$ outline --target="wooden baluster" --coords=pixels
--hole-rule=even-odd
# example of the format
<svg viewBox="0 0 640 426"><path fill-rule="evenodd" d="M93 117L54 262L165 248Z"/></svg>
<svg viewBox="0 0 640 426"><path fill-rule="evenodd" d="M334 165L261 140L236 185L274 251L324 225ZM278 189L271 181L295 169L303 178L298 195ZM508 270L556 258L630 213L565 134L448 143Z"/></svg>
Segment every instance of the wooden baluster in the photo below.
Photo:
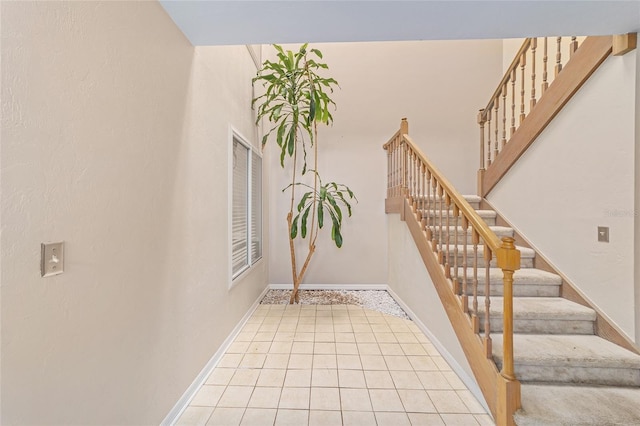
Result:
<svg viewBox="0 0 640 426"><path fill-rule="evenodd" d="M458 262L459 251L458 247L459 245L458 234L458 219L460 212L458 206L455 204L453 204L454 230L455 234L454 241L454 260L453 269L454 273L453 282L453 287L455 295L460 295L461 291L459 279ZM464 239L466 240L466 235L464 235Z"/></svg>
<svg viewBox="0 0 640 426"><path fill-rule="evenodd" d="M494 105L490 105L487 111L487 116L486 120L487 126L487 154L486 152L487 158L487 167L488 167L492 164L491 153L491 118L492 106Z"/></svg>
<svg viewBox="0 0 640 426"><path fill-rule="evenodd" d="M531 38L531 76L532 82L531 93L530 108L530 112L536 104L536 82L535 84L536 76L536 58L537 38Z"/></svg>
<svg viewBox="0 0 640 426"><path fill-rule="evenodd" d="M516 130L515 125L515 111L516 103L515 99L516 93L516 77L517 75L515 67L511 72L511 90L512 94L511 101L511 119L510 136L513 136Z"/></svg>
<svg viewBox="0 0 640 426"><path fill-rule="evenodd" d="M577 37L573 36L571 38L569 53L569 57L571 58L573 54L574 54L578 47Z"/></svg>
<svg viewBox="0 0 640 426"><path fill-rule="evenodd" d="M472 227L472 231L473 257L474 257L473 264L473 290L472 313L472 324L474 331L474 333L479 334L478 302L478 253L479 235L477 231Z"/></svg>
<svg viewBox="0 0 640 426"><path fill-rule="evenodd" d="M446 234L445 232L446 240L445 263L445 274L446 278L451 278L451 272L450 249L451 232L450 227L450 217L451 199L448 193L445 193L446 220Z"/></svg>
<svg viewBox="0 0 640 426"><path fill-rule="evenodd" d="M426 167L424 163L420 160L421 180L421 188L420 195L421 193L420 204L420 222L421 230L425 231L424 230L426 226L425 213L426 215L425 207L425 203L426 191L425 187L426 183Z"/></svg>
<svg viewBox="0 0 640 426"><path fill-rule="evenodd" d="M437 234L438 234L436 226L437 216L437 182L434 176L432 174L432 200L431 200L433 207L432 209L433 213L430 217L431 223L431 236L430 240L432 243L432 250L437 253L436 246Z"/></svg>
<svg viewBox="0 0 640 426"><path fill-rule="evenodd" d="M427 187L426 185L427 192L427 196L426 200L427 204L426 215L426 232L427 240L430 241L432 240L432 236L431 223L433 222L431 218L433 217L432 215L431 202L431 172L427 169L426 174L427 172Z"/></svg>
<svg viewBox="0 0 640 426"><path fill-rule="evenodd" d="M395 198L397 195L397 180L396 182L397 176L396 178L397 172L397 139L394 139L391 145L392 147L392 193Z"/></svg>
<svg viewBox="0 0 640 426"><path fill-rule="evenodd" d="M561 56L561 49L562 37L557 37L557 48L556 59L555 74L556 78L557 76L561 71L562 69Z"/></svg>
<svg viewBox="0 0 640 426"><path fill-rule="evenodd" d="M417 154L413 151L413 156L414 160L413 165L413 175L414 173L413 190L414 194L412 206L412 207L415 213L417 209L418 194L419 172L418 166L419 160Z"/></svg>
<svg viewBox="0 0 640 426"><path fill-rule="evenodd" d="M443 200L442 198L443 190L439 183L436 179L437 185L437 196L434 201L439 208L439 221L434 223L434 230L436 231L437 235L433 241L432 239L432 250L438 254L438 260L440 264L443 264L442 257L442 253L439 247L442 242L443 222Z"/></svg>
<svg viewBox="0 0 640 426"><path fill-rule="evenodd" d="M468 230L468 220L463 213L461 224L464 237L463 242L463 250L462 267L463 271L462 284L462 301L463 311L468 314L468 284L467 277L468 273L467 269L468 265L467 240Z"/></svg>
<svg viewBox="0 0 640 426"><path fill-rule="evenodd" d="M492 357L492 352L490 331L490 263L492 259L492 254L491 250L488 246L485 240L484 249L485 271L485 288L484 292L485 300L485 320L484 324L485 334L484 338L485 348L485 353L488 359Z"/></svg>
<svg viewBox="0 0 640 426"><path fill-rule="evenodd" d="M500 149L503 149L507 142L506 137L506 124L507 126L506 119L506 114L507 106L506 102L507 90L507 84L505 83L502 88L502 109L503 113L502 118L502 143Z"/></svg>
<svg viewBox="0 0 640 426"><path fill-rule="evenodd" d="M501 246L497 254L498 267L502 269L503 274L503 363L501 371L501 375L509 380L515 380L513 353L513 278L514 272L520 268L520 252L516 249L514 244L515 240L510 237L503 237Z"/></svg>
<svg viewBox="0 0 640 426"><path fill-rule="evenodd" d="M420 181L421 177L420 172L420 167L421 161L415 153L415 163L414 167L415 171L415 181L414 185L415 189L415 196L413 206L414 211L419 213L418 208L420 198ZM421 219L420 214L418 214L418 222Z"/></svg>
<svg viewBox="0 0 640 426"><path fill-rule="evenodd" d="M477 118L478 123L480 127L480 170L486 170L485 157L484 138L484 134L485 128L484 130L485 120L483 116L484 109L480 109Z"/></svg>
<svg viewBox="0 0 640 426"><path fill-rule="evenodd" d="M499 152L499 146L498 148L499 140L499 105L500 95L499 93L496 97L494 106L495 116L495 129L494 152L494 162Z"/></svg>
<svg viewBox="0 0 640 426"><path fill-rule="evenodd" d="M521 56L520 62L521 76L521 92L520 119L519 124L522 124L525 118L525 78L526 56L526 51Z"/></svg>
<svg viewBox="0 0 640 426"><path fill-rule="evenodd" d="M548 64L548 38L544 36L544 40L543 63L543 79L542 83L541 92L543 95L548 88L548 81L547 83L548 74L547 70Z"/></svg>

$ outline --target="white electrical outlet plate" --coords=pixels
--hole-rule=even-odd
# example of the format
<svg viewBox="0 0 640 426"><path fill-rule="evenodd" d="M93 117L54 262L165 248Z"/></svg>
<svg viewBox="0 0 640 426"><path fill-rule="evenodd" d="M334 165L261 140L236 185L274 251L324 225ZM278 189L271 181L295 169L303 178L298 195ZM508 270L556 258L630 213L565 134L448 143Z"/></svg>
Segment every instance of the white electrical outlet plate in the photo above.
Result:
<svg viewBox="0 0 640 426"><path fill-rule="evenodd" d="M54 243L41 243L41 277L47 277L60 274L64 272L64 242L58 242Z"/></svg>

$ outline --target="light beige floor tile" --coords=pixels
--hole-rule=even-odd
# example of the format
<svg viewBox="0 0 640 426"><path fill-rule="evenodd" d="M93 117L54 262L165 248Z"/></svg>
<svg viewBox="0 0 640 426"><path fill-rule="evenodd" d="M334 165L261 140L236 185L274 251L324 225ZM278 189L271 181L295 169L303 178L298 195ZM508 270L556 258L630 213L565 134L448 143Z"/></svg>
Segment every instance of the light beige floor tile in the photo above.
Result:
<svg viewBox="0 0 640 426"><path fill-rule="evenodd" d="M226 352L227 353L243 353L247 352L247 350L250 344L250 342L240 341L234 341L229 347Z"/></svg>
<svg viewBox="0 0 640 426"><path fill-rule="evenodd" d="M362 366L359 355L337 355L337 361L339 369L355 369L362 370Z"/></svg>
<svg viewBox="0 0 640 426"><path fill-rule="evenodd" d="M285 342L289 342L294 340L295 332L293 332L277 331L273 339L274 342L279 342L281 341Z"/></svg>
<svg viewBox="0 0 640 426"><path fill-rule="evenodd" d="M393 322L394 323L389 323L389 325L393 332L402 333L409 333L412 331L411 330L407 325L403 323Z"/></svg>
<svg viewBox="0 0 640 426"><path fill-rule="evenodd" d="M363 324L354 324L353 323L352 328L355 333L370 333L373 331L370 324L366 323L361 323Z"/></svg>
<svg viewBox="0 0 640 426"><path fill-rule="evenodd" d="M390 374L389 371L371 371L365 370L364 373L365 378L367 387L371 389L395 389L394 383Z"/></svg>
<svg viewBox="0 0 640 426"><path fill-rule="evenodd" d="M362 389L342 388L340 391L341 406L343 411L372 411L372 406L370 400L368 389Z"/></svg>
<svg viewBox="0 0 640 426"><path fill-rule="evenodd" d="M269 349L269 353L280 353L287 354L291 352L293 342L291 341L277 341L279 342L274 341Z"/></svg>
<svg viewBox="0 0 640 426"><path fill-rule="evenodd" d="M336 353L338 354L351 355L356 355L359 353L358 348L358 346L354 343L336 343Z"/></svg>
<svg viewBox="0 0 640 426"><path fill-rule="evenodd" d="M308 410L309 408L310 388L290 388L286 387L282 389L279 404L279 408L283 409L297 409Z"/></svg>
<svg viewBox="0 0 640 426"><path fill-rule="evenodd" d="M441 356L441 355L434 345L430 343L423 343L422 345L428 355L433 356Z"/></svg>
<svg viewBox="0 0 640 426"><path fill-rule="evenodd" d="M337 369L337 359L336 355L315 354L317 355L313 355L313 368L320 368Z"/></svg>
<svg viewBox="0 0 640 426"><path fill-rule="evenodd" d="M366 388L366 384L364 375L362 370L353 370L339 369L338 374L339 386L342 388Z"/></svg>
<svg viewBox="0 0 640 426"><path fill-rule="evenodd" d="M205 425L208 420L215 409L212 407L202 407L188 406L185 410L180 417L176 423L177 426L188 426Z"/></svg>
<svg viewBox="0 0 640 426"><path fill-rule="evenodd" d="M324 334L322 333L332 334L334 333L334 329L332 323L331 325L327 325L316 323L315 330L316 334Z"/></svg>
<svg viewBox="0 0 640 426"><path fill-rule="evenodd" d="M277 330L277 332L295 332L297 328L297 320L293 322L284 322L280 324Z"/></svg>
<svg viewBox="0 0 640 426"><path fill-rule="evenodd" d="M399 371L391 370L390 373L393 379L394 384L397 389L423 389L423 386L417 375L414 371Z"/></svg>
<svg viewBox="0 0 640 426"><path fill-rule="evenodd" d="M408 343L419 344L419 343L414 334L410 332L394 332L396 338L399 343Z"/></svg>
<svg viewBox="0 0 640 426"><path fill-rule="evenodd" d="M251 342L247 347L247 348L244 353L256 354L263 353L267 353L272 343L270 342Z"/></svg>
<svg viewBox="0 0 640 426"><path fill-rule="evenodd" d="M408 417L406 413L402 412L376 412L375 415L378 426L409 426L411 425Z"/></svg>
<svg viewBox="0 0 640 426"><path fill-rule="evenodd" d="M255 336L256 335L256 331L242 331L236 336L235 341L237 342L244 341L251 342Z"/></svg>
<svg viewBox="0 0 640 426"><path fill-rule="evenodd" d="M438 371L417 371L416 373L422 384L424 389L431 390L451 390L452 388L448 381L445 377L443 373Z"/></svg>
<svg viewBox="0 0 640 426"><path fill-rule="evenodd" d="M472 426L479 425L475 418L472 414L440 414L446 426Z"/></svg>
<svg viewBox="0 0 640 426"><path fill-rule="evenodd" d="M291 350L292 355L293 354L313 354L314 343L312 342L302 342L294 341Z"/></svg>
<svg viewBox="0 0 640 426"><path fill-rule="evenodd" d="M457 390L456 393L467 407L470 413L475 414L486 414L486 410L484 408L472 393L468 390Z"/></svg>
<svg viewBox="0 0 640 426"><path fill-rule="evenodd" d="M336 341L334 332L316 332L315 335L315 341L317 345L318 343L319 342L334 342Z"/></svg>
<svg viewBox="0 0 640 426"><path fill-rule="evenodd" d="M310 408L312 410L341 410L339 389L337 387L333 388L319 387L311 387Z"/></svg>
<svg viewBox="0 0 640 426"><path fill-rule="evenodd" d="M242 329L243 332L247 331L251 331L255 332L260 328L260 324L256 323L247 323Z"/></svg>
<svg viewBox="0 0 640 426"><path fill-rule="evenodd" d="M442 357L438 356L436 356L431 357L431 358L436 365L440 371L451 371L451 368L447 362Z"/></svg>
<svg viewBox="0 0 640 426"><path fill-rule="evenodd" d="M370 397L374 411L385 411L404 412L404 409L398 394L396 390L380 389L369 389Z"/></svg>
<svg viewBox="0 0 640 426"><path fill-rule="evenodd" d="M271 331L265 332L258 331L254 337L253 341L267 341L269 342L273 341L275 335L275 331Z"/></svg>
<svg viewBox="0 0 640 426"><path fill-rule="evenodd" d="M228 386L225 390L217 405L219 407L235 407L239 408L246 407L253 391L253 387L245 386Z"/></svg>
<svg viewBox="0 0 640 426"><path fill-rule="evenodd" d="M361 362L363 370L387 370L387 366L384 359L382 355L360 355Z"/></svg>
<svg viewBox="0 0 640 426"><path fill-rule="evenodd" d="M245 354L242 360L239 365L239 368L263 368L266 358L266 354Z"/></svg>
<svg viewBox="0 0 640 426"><path fill-rule="evenodd" d="M437 412L426 391L422 390L408 389L399 389L398 393L402 402L406 412L412 412L435 413Z"/></svg>
<svg viewBox="0 0 640 426"><path fill-rule="evenodd" d="M346 343L355 342L355 337L354 333L346 332L336 332L335 335L335 341L338 342L344 342Z"/></svg>
<svg viewBox="0 0 640 426"><path fill-rule="evenodd" d="M367 324L369 323L367 318L365 315L359 316L350 315L351 319L352 326L356 324Z"/></svg>
<svg viewBox="0 0 640 426"><path fill-rule="evenodd" d="M395 355L389 356L385 355L384 358L389 370L396 370L401 371L403 370L412 371L413 369L407 357L403 355Z"/></svg>
<svg viewBox="0 0 640 426"><path fill-rule="evenodd" d="M342 424L342 417L340 411L326 411L314 410L312 409L309 414L309 426L334 426Z"/></svg>
<svg viewBox="0 0 640 426"><path fill-rule="evenodd" d="M354 332L355 338L357 343L373 343L377 342L374 334L370 332L369 333L365 332Z"/></svg>
<svg viewBox="0 0 640 426"><path fill-rule="evenodd" d="M411 422L412 426L445 426L444 422L439 414L425 413L407 413Z"/></svg>
<svg viewBox="0 0 640 426"><path fill-rule="evenodd" d="M278 323L266 323L266 322L262 324L258 330L258 333L263 332L274 332L278 330L280 324Z"/></svg>
<svg viewBox="0 0 640 426"><path fill-rule="evenodd" d="M427 353L421 344L417 343L401 343L401 346L406 356L407 355L413 355L424 356L428 355Z"/></svg>
<svg viewBox="0 0 640 426"><path fill-rule="evenodd" d="M392 333L392 329L386 324L371 324L371 328L373 332L377 334L380 333Z"/></svg>
<svg viewBox="0 0 640 426"><path fill-rule="evenodd" d="M316 319L315 312L310 312L306 315L302 315L299 317L298 324L301 325L307 325L312 324L310 325L315 325Z"/></svg>
<svg viewBox="0 0 640 426"><path fill-rule="evenodd" d="M375 416L373 412L363 412L343 411L342 415L343 417L343 426L371 426L376 424Z"/></svg>
<svg viewBox="0 0 640 426"><path fill-rule="evenodd" d="M398 343L395 335L396 334L383 332L384 333L376 333L375 336L378 343Z"/></svg>
<svg viewBox="0 0 640 426"><path fill-rule="evenodd" d="M332 342L321 342L316 339L316 342L314 348L314 354L336 354L336 344Z"/></svg>
<svg viewBox="0 0 640 426"><path fill-rule="evenodd" d="M215 426L223 425L228 426L239 426L245 412L245 408L228 408L220 407L215 409L213 413L209 419L206 425Z"/></svg>
<svg viewBox="0 0 640 426"><path fill-rule="evenodd" d="M353 328L350 322L348 323L344 322L346 323L340 323L334 324L334 332L336 333L349 332L353 332Z"/></svg>
<svg viewBox="0 0 640 426"><path fill-rule="evenodd" d="M289 354L267 354L263 368L270 369L286 369L288 365L289 359Z"/></svg>
<svg viewBox="0 0 640 426"><path fill-rule="evenodd" d="M305 323L299 323L296 329L296 333L315 333L315 323L311 324Z"/></svg>
<svg viewBox="0 0 640 426"><path fill-rule="evenodd" d="M357 345L357 349L360 355L381 355L380 346L376 343L358 343Z"/></svg>
<svg viewBox="0 0 640 426"><path fill-rule="evenodd" d="M285 369L261 369L259 377L257 381L256 386L261 387L282 387L284 382L286 371Z"/></svg>
<svg viewBox="0 0 640 426"><path fill-rule="evenodd" d="M281 389L280 387L256 387L253 392L249 401L248 407L257 408L278 408L279 401L280 397Z"/></svg>
<svg viewBox="0 0 640 426"><path fill-rule="evenodd" d="M439 413L469 413L469 409L467 407L455 391L433 390L426 391Z"/></svg>
<svg viewBox="0 0 640 426"><path fill-rule="evenodd" d="M242 419L241 426L272 426L274 422L276 416L277 410L275 409L247 408L247 409ZM219 423L220 426L224 425L224 423Z"/></svg>
<svg viewBox="0 0 640 426"><path fill-rule="evenodd" d="M380 350L383 355L404 355L404 353L399 343L379 343Z"/></svg>
<svg viewBox="0 0 640 426"><path fill-rule="evenodd" d="M288 369L285 378L284 387L311 387L311 368L308 369L298 369L300 370L292 369Z"/></svg>
<svg viewBox="0 0 640 426"><path fill-rule="evenodd" d="M466 387L460 378L452 371L443 371L442 373L453 389L460 390L464 390L467 388Z"/></svg>
<svg viewBox="0 0 640 426"><path fill-rule="evenodd" d="M294 338L294 341L309 342L313 342L314 340L315 333L311 332L304 332L296 331Z"/></svg>
<svg viewBox="0 0 640 426"><path fill-rule="evenodd" d="M232 368L215 368L208 378L205 384L218 385L228 385L232 377L235 373L236 369Z"/></svg>
<svg viewBox="0 0 640 426"><path fill-rule="evenodd" d="M482 426L495 426L495 422L493 420L488 414L475 414L474 417L478 423Z"/></svg>
<svg viewBox="0 0 640 426"><path fill-rule="evenodd" d="M414 331L414 334L417 340L422 344L431 344L431 343L428 337L426 337L423 333L418 331L419 332Z"/></svg>
<svg viewBox="0 0 640 426"><path fill-rule="evenodd" d="M236 368L239 366L240 362L244 356L243 354L225 354L221 359L218 364L217 367L228 368Z"/></svg>
<svg viewBox="0 0 640 426"><path fill-rule="evenodd" d="M336 369L314 368L312 372L311 386L316 387L338 387L338 377Z"/></svg>
<svg viewBox="0 0 640 426"><path fill-rule="evenodd" d="M231 380L229 384L237 386L255 386L256 383L260 374L261 369L238 369Z"/></svg>
<svg viewBox="0 0 640 426"><path fill-rule="evenodd" d="M309 354L291 354L289 360L288 369L310 369L312 365L313 355Z"/></svg>

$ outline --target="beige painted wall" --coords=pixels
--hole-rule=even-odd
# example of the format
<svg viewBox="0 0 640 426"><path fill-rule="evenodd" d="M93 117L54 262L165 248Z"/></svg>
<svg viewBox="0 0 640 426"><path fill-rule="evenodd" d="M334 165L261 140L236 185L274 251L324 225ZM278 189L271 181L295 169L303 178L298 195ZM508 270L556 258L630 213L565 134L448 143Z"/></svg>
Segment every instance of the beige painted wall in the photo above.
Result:
<svg viewBox="0 0 640 426"><path fill-rule="evenodd" d="M475 177L478 166L478 129L476 121L477 110L487 101L502 67L502 40L489 41L452 41L313 44L324 53L324 58L341 87L334 98L338 106L334 126L321 131L321 164L328 179L349 184L359 199L352 218L344 224L344 246L340 249L333 247L329 235L324 235L309 269L305 283L320 284L378 284L387 282L387 239L386 220L383 207L386 194L386 154L380 147L398 130L401 117L408 117L412 137L435 163L463 193L476 193ZM286 186L287 178L274 159L271 192L271 251L282 255L271 257L270 283L291 283L291 278L285 217L288 206L280 190ZM265 57L272 54L272 49L266 45Z"/></svg>
<svg viewBox="0 0 640 426"><path fill-rule="evenodd" d="M636 110L635 121L635 168L634 213L634 229L635 233L634 246L634 261L635 269L634 273L635 289L635 341L640 344L640 194L640 165L640 55L636 52L636 95L635 106Z"/></svg>
<svg viewBox="0 0 640 426"><path fill-rule="evenodd" d="M409 230L405 222L401 221L399 214L387 214L389 256L388 260L389 274L388 284L391 289L413 312L417 319L423 323L437 340L438 350L446 350L443 354L465 383L479 399L484 400L480 390L444 308Z"/></svg>
<svg viewBox="0 0 640 426"><path fill-rule="evenodd" d="M631 338L635 336L633 272L634 266L634 173L636 52L620 57L611 57L603 64L488 196L491 203L512 223ZM597 226L610 226L610 243L597 243Z"/></svg>
<svg viewBox="0 0 640 426"><path fill-rule="evenodd" d="M228 156L230 123L255 142L250 106L250 78L256 70L245 46L193 49L157 2L2 2L2 113L1 194L2 222L1 247L2 295L2 424L159 424L266 286L268 259L232 289L228 290ZM50 278L39 277L40 242L61 240L66 244L65 274Z"/></svg>

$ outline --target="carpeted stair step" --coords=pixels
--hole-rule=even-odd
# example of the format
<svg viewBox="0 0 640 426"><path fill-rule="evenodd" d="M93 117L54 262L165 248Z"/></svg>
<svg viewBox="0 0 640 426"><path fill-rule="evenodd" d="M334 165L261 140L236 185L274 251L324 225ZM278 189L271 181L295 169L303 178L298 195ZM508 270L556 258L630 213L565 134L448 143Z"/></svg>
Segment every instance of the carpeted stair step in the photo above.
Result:
<svg viewBox="0 0 640 426"><path fill-rule="evenodd" d="M593 335L596 315L594 310L560 297L514 297L513 302L514 319L513 324L515 333L544 334L580 334ZM490 302L490 324L492 332L503 332L503 297L491 297ZM483 319L486 311L484 297L478 297L478 316ZM480 320L480 330L484 332L484 321Z"/></svg>
<svg viewBox="0 0 640 426"><path fill-rule="evenodd" d="M522 384L521 391L522 408L515 414L514 419L519 426L554 426L595 425L599 426L608 425L640 425L640 388L625 388L577 386L564 386L545 384Z"/></svg>
<svg viewBox="0 0 640 426"><path fill-rule="evenodd" d="M446 210L442 212L442 222L440 219L440 210L434 210L436 211L431 210L429 213L429 225L437 226L441 223L446 226L447 214ZM488 225L493 227L496 223L496 219L497 215L495 211L491 210L475 210L478 214L484 221ZM449 218L451 226L453 226L455 219L450 211L450 218ZM426 219L425 213L426 214L427 210L422 210L418 209L421 211L422 217ZM461 222L461 218L458 219L458 224L462 223Z"/></svg>
<svg viewBox="0 0 640 426"><path fill-rule="evenodd" d="M516 247L521 253L521 268L534 268L535 251L533 249L517 246ZM474 245L466 244L467 262L467 266L473 265L474 259ZM484 268L485 264L484 255L484 246L478 245L478 255L477 264L478 268ZM464 244L457 244L458 253L457 267L462 268L465 248ZM451 244L449 247L450 252L449 257L449 264L453 269L455 257L455 245ZM497 268L497 257L494 253L489 267ZM441 248L446 250L446 244ZM461 269L459 272L460 276L463 273Z"/></svg>
<svg viewBox="0 0 640 426"><path fill-rule="evenodd" d="M539 269L531 268L524 268L514 272L514 282L513 289L515 297L559 297L562 280L560 276ZM490 268L490 291L492 296L503 296L503 271L497 268ZM478 287L478 295L484 295L485 285L485 269L480 267L477 271ZM467 294L472 295L473 268L467 268ZM460 272L459 277L463 276ZM461 282L463 278L459 278Z"/></svg>
<svg viewBox="0 0 640 426"><path fill-rule="evenodd" d="M414 197L414 201L421 203L429 203L430 207L437 206L438 210L440 204L445 199L431 193L429 197L425 196L418 196ZM469 203L472 208L477 209L480 207L481 197L474 195L463 195L463 198ZM446 206L442 208L446 208Z"/></svg>
<svg viewBox="0 0 640 426"><path fill-rule="evenodd" d="M514 334L514 363L516 376L522 382L537 382L615 386L640 386L640 356L597 336L577 335L546 335ZM499 369L502 365L502 334L492 334L493 342L493 356Z"/></svg>
<svg viewBox="0 0 640 426"><path fill-rule="evenodd" d="M442 226L442 237L441 239L440 227L430 226L433 238L444 241L446 243L447 239L447 235L449 235L449 241L452 245L455 241L459 244L463 244L465 240L465 233L461 226L456 227L450 224L448 231L446 226ZM509 227L497 226L488 226L496 234L499 239L503 237L513 237L514 233L513 229ZM467 244L472 244L472 231L470 226L466 233L466 238ZM480 244L484 244L484 241L480 237ZM456 230L457 232L457 240L456 237Z"/></svg>

